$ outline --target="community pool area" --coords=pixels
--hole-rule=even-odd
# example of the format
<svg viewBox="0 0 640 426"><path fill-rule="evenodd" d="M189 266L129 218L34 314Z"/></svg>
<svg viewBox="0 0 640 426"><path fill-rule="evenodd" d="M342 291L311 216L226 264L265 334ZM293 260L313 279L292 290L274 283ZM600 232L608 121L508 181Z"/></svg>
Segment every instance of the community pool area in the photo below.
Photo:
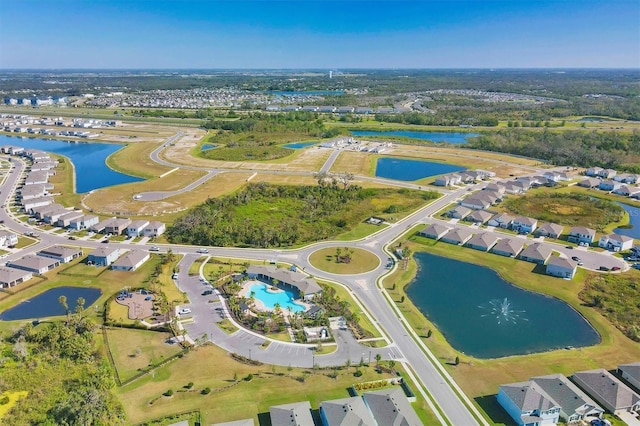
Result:
<svg viewBox="0 0 640 426"><path fill-rule="evenodd" d="M249 298L253 295L256 301L261 302L264 307L269 310L274 310L277 303L284 312L290 311L294 313L304 312L306 308L302 305L295 302L295 296L293 292L285 290L271 291L266 284L259 282L253 282L248 288L244 296Z"/></svg>

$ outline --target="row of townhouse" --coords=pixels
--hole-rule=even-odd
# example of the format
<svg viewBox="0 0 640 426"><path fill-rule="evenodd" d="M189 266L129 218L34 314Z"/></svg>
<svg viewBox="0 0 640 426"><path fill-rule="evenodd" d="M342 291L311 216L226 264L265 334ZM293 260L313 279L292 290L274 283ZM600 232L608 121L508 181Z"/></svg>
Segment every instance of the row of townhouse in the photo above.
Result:
<svg viewBox="0 0 640 426"><path fill-rule="evenodd" d="M521 238L502 238L490 232L482 232L474 233L471 228L463 227L452 228L435 222L417 233L421 236L451 244L464 246L473 249L486 252L491 252L497 255L508 257L518 258L525 261L542 265L546 265L546 273L553 276L572 279L577 271L577 263L572 260L552 255L552 249L545 244L535 243L525 246L525 240Z"/></svg>
<svg viewBox="0 0 640 426"><path fill-rule="evenodd" d="M570 380L561 374L532 377L527 381L501 385L498 390L497 401L517 424L523 426L553 425L561 421L570 424L577 424L601 418L605 412L617 415L627 413L637 417L640 413L640 362L617 366L617 376L603 369L575 372ZM624 383L620 378L624 379L630 386Z"/></svg>
<svg viewBox="0 0 640 426"><path fill-rule="evenodd" d="M355 114L387 114L400 112L394 108L384 107L371 108L371 107L339 106L322 106L308 105L304 106L298 105L286 105L270 104L265 107L265 110L271 112L285 112L300 111L324 113L329 113L346 114L350 113Z"/></svg>
<svg viewBox="0 0 640 426"><path fill-rule="evenodd" d="M29 280L32 279L34 274L41 275L60 266L61 264L70 262L83 254L82 250L76 247L68 247L59 245L55 245L39 251L34 255L26 255L19 259L8 261L5 266L0 267L0 288L10 288Z"/></svg>
<svg viewBox="0 0 640 426"><path fill-rule="evenodd" d="M466 171L442 175L437 177L434 182L434 185L439 186L455 186L463 184L467 184L476 183L477 181L489 179L496 176L494 172L477 169L472 171Z"/></svg>
<svg viewBox="0 0 640 426"><path fill-rule="evenodd" d="M610 192L623 196L638 199L640 199L640 187L613 180L603 180L595 178L586 178L576 185L586 188L596 188L603 191Z"/></svg>
<svg viewBox="0 0 640 426"><path fill-rule="evenodd" d="M132 238L145 236L144 237L154 238L163 234L166 230L166 226L163 222L142 220L133 220L126 218L120 218L112 217L96 223L87 228L93 232L116 235L122 235L124 234Z"/></svg>
<svg viewBox="0 0 640 426"><path fill-rule="evenodd" d="M640 175L628 173L623 173L619 174L616 170L612 169L606 169L598 167L589 168L585 171L585 175L590 177L594 177L602 179L610 179L618 182L630 184L634 184L640 182Z"/></svg>

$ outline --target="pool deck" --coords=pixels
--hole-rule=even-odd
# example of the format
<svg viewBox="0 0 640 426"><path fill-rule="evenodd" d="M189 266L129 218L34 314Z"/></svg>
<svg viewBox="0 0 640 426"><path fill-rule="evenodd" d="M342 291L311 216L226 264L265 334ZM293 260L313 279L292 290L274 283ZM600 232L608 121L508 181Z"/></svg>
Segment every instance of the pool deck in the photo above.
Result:
<svg viewBox="0 0 640 426"><path fill-rule="evenodd" d="M250 280L245 282L242 288L238 294L242 297L249 299L251 291L251 287L256 284L265 285L267 292L275 294L280 293L284 293L285 291L281 289L273 290L274 287L268 284L258 280ZM258 297L254 297L253 302L253 308L260 311L265 312L272 312L273 309L266 307L262 300L261 301ZM309 303L304 302L299 299L295 299L295 304L297 304L304 307L304 312L308 311L311 307ZM284 316L289 316L289 311L284 305L281 309Z"/></svg>
<svg viewBox="0 0 640 426"><path fill-rule="evenodd" d="M132 320L148 318L153 315L153 304L154 296L150 294L142 294L134 291L131 298L127 297L123 299L116 297L116 301L117 303L128 307L128 318ZM149 300L144 300L148 297L152 298Z"/></svg>

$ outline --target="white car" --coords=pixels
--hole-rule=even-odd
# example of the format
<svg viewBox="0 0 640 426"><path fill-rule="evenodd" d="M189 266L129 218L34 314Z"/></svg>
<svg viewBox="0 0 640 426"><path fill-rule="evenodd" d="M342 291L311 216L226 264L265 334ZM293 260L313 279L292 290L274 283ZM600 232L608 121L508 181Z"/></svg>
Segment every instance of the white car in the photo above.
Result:
<svg viewBox="0 0 640 426"><path fill-rule="evenodd" d="M190 314L191 312L192 311L188 308L181 308L178 312L179 316L180 315Z"/></svg>
<svg viewBox="0 0 640 426"><path fill-rule="evenodd" d="M197 250L197 254L198 253L204 254L209 252L209 250L205 248L201 248Z"/></svg>

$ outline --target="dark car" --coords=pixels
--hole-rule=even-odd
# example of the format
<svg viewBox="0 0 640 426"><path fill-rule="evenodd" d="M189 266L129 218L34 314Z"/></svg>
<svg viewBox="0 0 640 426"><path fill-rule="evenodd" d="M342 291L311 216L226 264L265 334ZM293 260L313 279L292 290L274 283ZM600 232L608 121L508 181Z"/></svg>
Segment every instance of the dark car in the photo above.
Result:
<svg viewBox="0 0 640 426"><path fill-rule="evenodd" d="M599 269L601 271L610 271L610 268L605 266L600 266Z"/></svg>
<svg viewBox="0 0 640 426"><path fill-rule="evenodd" d="M208 295L209 295L213 294L213 290L205 290L202 294L203 296Z"/></svg>
<svg viewBox="0 0 640 426"><path fill-rule="evenodd" d="M105 239L100 242L102 243L109 243L109 240L107 239Z"/></svg>
<svg viewBox="0 0 640 426"><path fill-rule="evenodd" d="M613 271L620 271L621 269L620 267L616 266L615 266L610 269Z"/></svg>
<svg viewBox="0 0 640 426"><path fill-rule="evenodd" d="M577 256L573 256L572 259L574 261L579 262L581 259Z"/></svg>

